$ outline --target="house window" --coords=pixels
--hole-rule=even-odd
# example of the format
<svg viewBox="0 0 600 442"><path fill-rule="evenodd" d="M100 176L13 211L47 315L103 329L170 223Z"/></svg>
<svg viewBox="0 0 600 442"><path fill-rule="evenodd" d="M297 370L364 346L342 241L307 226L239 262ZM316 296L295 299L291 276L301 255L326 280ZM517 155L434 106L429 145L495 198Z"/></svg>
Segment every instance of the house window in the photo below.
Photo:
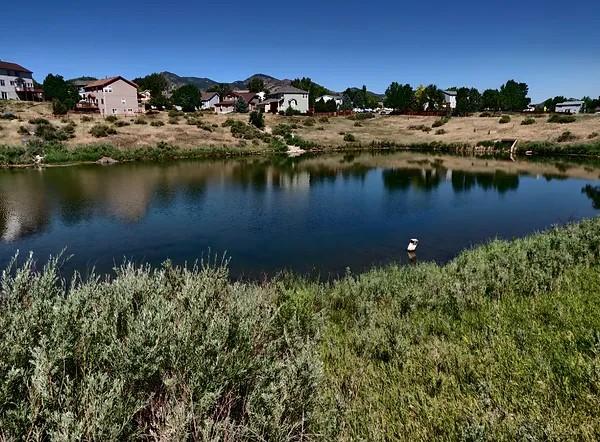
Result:
<svg viewBox="0 0 600 442"><path fill-rule="evenodd" d="M10 85L13 86L15 85L15 82L14 81L10 81Z"/></svg>
<svg viewBox="0 0 600 442"><path fill-rule="evenodd" d="M121 103L124 104L126 104L126 99L121 99Z"/></svg>
<svg viewBox="0 0 600 442"><path fill-rule="evenodd" d="M8 99L7 92L3 92L1 93L1 97L3 100L7 100Z"/></svg>
<svg viewBox="0 0 600 442"><path fill-rule="evenodd" d="M116 114L118 110L115 108L113 108L112 111L113 114Z"/></svg>
<svg viewBox="0 0 600 442"><path fill-rule="evenodd" d="M101 102L101 104L104 105L104 100L102 97Z"/></svg>
<svg viewBox="0 0 600 442"><path fill-rule="evenodd" d="M5 86L5 80L0 80L0 86Z"/></svg>
<svg viewBox="0 0 600 442"><path fill-rule="evenodd" d="M131 107L129 110L128 108L128 112L132 112L132 111Z"/></svg>

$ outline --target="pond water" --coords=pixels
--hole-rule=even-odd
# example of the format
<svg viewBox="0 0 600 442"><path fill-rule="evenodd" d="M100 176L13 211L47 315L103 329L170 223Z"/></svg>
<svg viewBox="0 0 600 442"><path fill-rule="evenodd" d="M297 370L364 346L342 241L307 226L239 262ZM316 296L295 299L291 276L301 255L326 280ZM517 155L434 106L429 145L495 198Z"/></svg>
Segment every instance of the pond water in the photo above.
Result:
<svg viewBox="0 0 600 442"><path fill-rule="evenodd" d="M71 257L65 265L65 271L79 270L85 276L92 270L107 272L126 258L157 265L169 258L176 264L191 263L209 254L229 257L232 277L258 278L284 269L325 278L345 272L346 267L356 272L390 262L408 263L406 247L410 237L420 239L416 259L443 263L457 255L461 250L494 238L512 238L551 226L596 215L600 206L599 167L555 162L533 162L403 153L363 154L334 154L294 158L253 158L152 163L134 163L105 166L96 165L0 171L0 267L4 268L15 253L33 251L39 263L64 249Z"/></svg>

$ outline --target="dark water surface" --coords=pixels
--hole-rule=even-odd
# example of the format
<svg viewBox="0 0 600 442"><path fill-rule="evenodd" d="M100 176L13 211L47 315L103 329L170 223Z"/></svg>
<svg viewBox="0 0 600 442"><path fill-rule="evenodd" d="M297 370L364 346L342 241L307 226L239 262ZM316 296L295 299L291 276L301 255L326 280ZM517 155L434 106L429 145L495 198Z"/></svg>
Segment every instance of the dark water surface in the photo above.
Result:
<svg viewBox="0 0 600 442"><path fill-rule="evenodd" d="M327 155L291 159L255 158L148 164L144 163L0 171L0 267L4 267L16 252L34 251L39 263L64 249L73 256L66 265L65 271L80 270L85 276L92 268L105 273L127 258L156 265L169 258L175 263L193 262L209 252L230 257L233 276L255 277L285 269L324 277L345 271L346 266L355 271L394 261L407 262L406 245L412 236L420 239L418 259L445 262L464 249L495 237L510 238L551 226L596 215L600 202L599 167L551 162L511 161L402 153Z"/></svg>

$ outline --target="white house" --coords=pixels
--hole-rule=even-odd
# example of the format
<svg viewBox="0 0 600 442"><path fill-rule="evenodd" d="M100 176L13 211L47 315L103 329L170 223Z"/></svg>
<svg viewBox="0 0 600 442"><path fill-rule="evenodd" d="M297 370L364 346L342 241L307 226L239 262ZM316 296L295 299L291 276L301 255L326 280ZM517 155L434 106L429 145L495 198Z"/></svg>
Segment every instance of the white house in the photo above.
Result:
<svg viewBox="0 0 600 442"><path fill-rule="evenodd" d="M455 91L443 91L444 96L444 100L446 104L450 109L455 109L456 107L457 101L457 92Z"/></svg>
<svg viewBox="0 0 600 442"><path fill-rule="evenodd" d="M214 108L216 104L220 102L220 97L218 93L214 92L202 92L201 95L201 109L212 109Z"/></svg>
<svg viewBox="0 0 600 442"><path fill-rule="evenodd" d="M268 95L267 99L257 104L256 107L264 111L273 113L284 112L289 108L291 108L303 114L307 113L309 110L309 92L290 86L279 86L273 88Z"/></svg>
<svg viewBox="0 0 600 442"><path fill-rule="evenodd" d="M329 101L333 100L336 104L338 108L342 105L343 101L342 97L338 95L324 95L322 96L317 98L316 101L317 102L321 100L322 100L326 103Z"/></svg>
<svg viewBox="0 0 600 442"><path fill-rule="evenodd" d="M34 88L34 85L31 71L15 63L0 60L0 99L5 100L41 100L43 97L43 90Z"/></svg>
<svg viewBox="0 0 600 442"><path fill-rule="evenodd" d="M584 101L566 101L568 102L557 103L555 107L555 112L560 113L566 113L571 114L582 113L584 110Z"/></svg>

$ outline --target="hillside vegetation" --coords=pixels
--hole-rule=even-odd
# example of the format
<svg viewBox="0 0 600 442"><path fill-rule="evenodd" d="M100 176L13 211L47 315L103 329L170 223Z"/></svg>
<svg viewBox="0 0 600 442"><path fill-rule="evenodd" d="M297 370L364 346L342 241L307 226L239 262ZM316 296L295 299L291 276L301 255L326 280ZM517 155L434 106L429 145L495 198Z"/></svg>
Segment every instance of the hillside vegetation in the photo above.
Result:
<svg viewBox="0 0 600 442"><path fill-rule="evenodd" d="M600 220L594 219L511 242L497 241L466 252L447 265L421 264L409 267L387 267L325 283L284 275L262 283L230 282L225 265L213 263L187 269L166 264L158 270L126 264L118 269L114 278L61 281L59 259L39 269L30 259L3 272L1 279L0 316L0 439L127 440L131 439L198 440L598 440L600 432Z"/></svg>

